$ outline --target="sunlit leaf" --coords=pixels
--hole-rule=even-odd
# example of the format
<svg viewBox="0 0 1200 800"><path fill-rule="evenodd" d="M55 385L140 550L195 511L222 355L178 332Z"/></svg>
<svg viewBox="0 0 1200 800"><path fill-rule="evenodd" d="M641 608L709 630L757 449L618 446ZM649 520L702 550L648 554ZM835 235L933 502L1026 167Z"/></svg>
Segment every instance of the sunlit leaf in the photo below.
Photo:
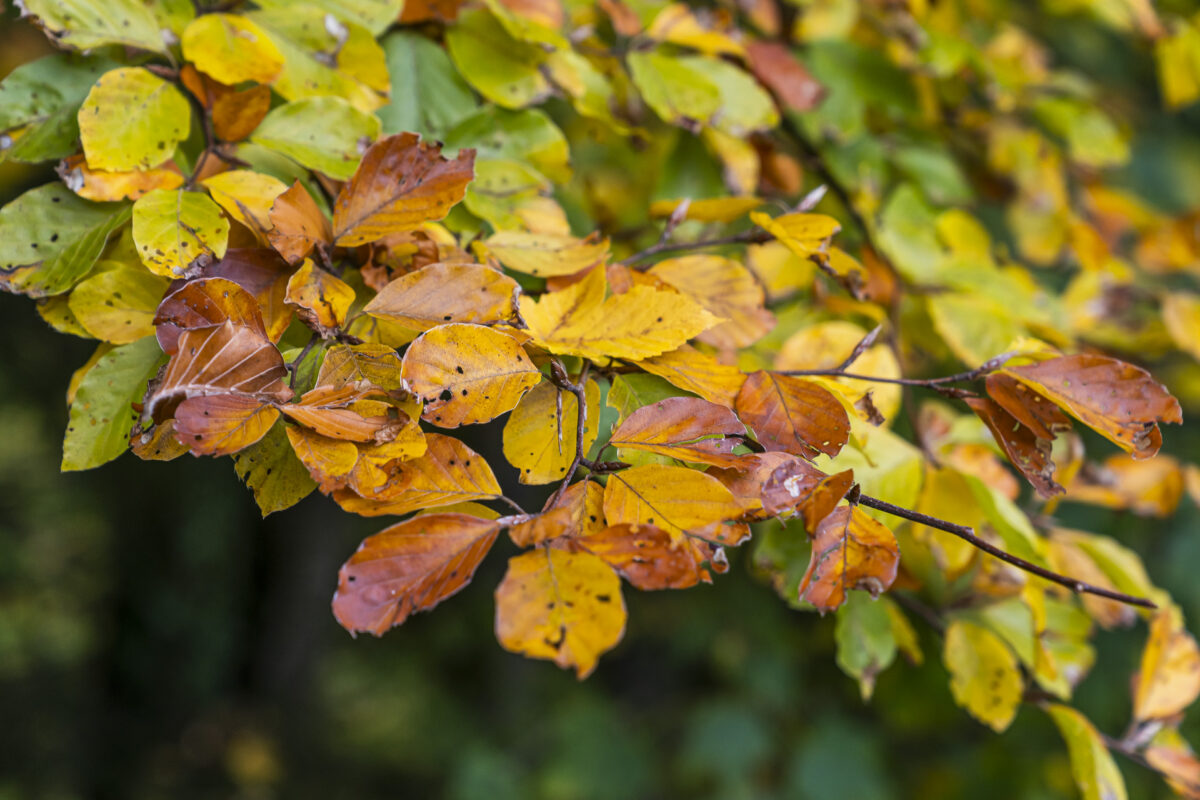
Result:
<svg viewBox="0 0 1200 800"><path fill-rule="evenodd" d="M410 328L424 330L451 322L485 324L511 320L519 290L517 283L499 271L473 264L434 263L399 278L387 284L366 306L365 311L370 315L391 320Z"/></svg>
<svg viewBox="0 0 1200 800"><path fill-rule="evenodd" d="M605 517L610 525L629 524L653 525L666 531L676 540L681 539L687 532L739 517L742 509L727 489L713 477L688 468L662 465L644 465L615 473L609 477L604 496Z"/></svg>

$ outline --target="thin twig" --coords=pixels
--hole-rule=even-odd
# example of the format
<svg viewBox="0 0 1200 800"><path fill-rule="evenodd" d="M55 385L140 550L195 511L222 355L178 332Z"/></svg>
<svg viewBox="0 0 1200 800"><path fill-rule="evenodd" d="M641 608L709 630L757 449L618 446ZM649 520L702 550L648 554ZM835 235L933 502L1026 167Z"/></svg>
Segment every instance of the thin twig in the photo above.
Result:
<svg viewBox="0 0 1200 800"><path fill-rule="evenodd" d="M731 245L748 244L760 244L768 241L773 237L765 231L758 229L754 229L743 233L710 239L704 239L687 242L670 242L661 240L654 245L617 262L621 265L628 266L663 253L676 252ZM644 269L647 267L636 267L636 269Z"/></svg>
<svg viewBox="0 0 1200 800"><path fill-rule="evenodd" d="M289 387L294 389L299 366L310 352L320 337L316 332L313 332L308 341L297 357L287 364L285 366L290 374L289 383Z"/></svg>
<svg viewBox="0 0 1200 800"><path fill-rule="evenodd" d="M894 378L879 376L871 376L846 372L840 368L799 370L780 370L779 374L798 376L826 376L874 382L913 386L929 387L952 383L973 381L997 369L1015 354L1008 352L988 360L975 369L947 376L923 379L909 378Z"/></svg>
<svg viewBox="0 0 1200 800"><path fill-rule="evenodd" d="M1158 608L1151 600L1106 589L1057 573L1011 554L989 543L976 535L972 528L956 524L895 505L870 496L860 494L857 500L861 505L953 534L970 543L977 548L1011 565L1075 592L1091 594L1130 605L1150 609Z"/></svg>
<svg viewBox="0 0 1200 800"><path fill-rule="evenodd" d="M557 504L568 487L575 473L585 458L584 450L587 416L586 384L590 365L590 361L584 360L578 380L574 383L570 381L561 362L556 359L551 364L551 380L561 390L570 392L575 396L577 403L577 420L575 446L576 452L572 463L566 472L563 481L545 507L552 508Z"/></svg>

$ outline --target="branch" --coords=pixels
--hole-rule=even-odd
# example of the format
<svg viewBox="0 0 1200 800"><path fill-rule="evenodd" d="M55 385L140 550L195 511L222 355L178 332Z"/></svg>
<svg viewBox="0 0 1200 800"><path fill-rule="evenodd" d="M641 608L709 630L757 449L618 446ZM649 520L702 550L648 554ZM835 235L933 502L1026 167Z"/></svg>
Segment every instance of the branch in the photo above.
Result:
<svg viewBox="0 0 1200 800"><path fill-rule="evenodd" d="M973 381L997 369L1016 353L1006 352L985 362L975 369L947 376L924 379L871 376L847 372L841 367L828 369L790 370L779 370L779 374L798 376L826 376L874 382L913 386L932 387L952 383Z"/></svg>
<svg viewBox="0 0 1200 800"><path fill-rule="evenodd" d="M572 383L560 361L556 359L551 362L550 378L553 383L561 390L571 392L577 400L577 418L575 448L576 452L572 463L566 472L562 483L547 503L546 508L553 508L566 490L580 465L585 459L584 448L587 414L586 386L590 363L585 359L577 382Z"/></svg>
<svg viewBox="0 0 1200 800"><path fill-rule="evenodd" d="M616 263L624 266L628 266L663 253L685 251L730 245L759 244L772 240L772 236L765 231L756 228L743 233L710 239L703 239L690 242L670 242L661 240L654 245L630 256ZM642 266L634 269L643 270L649 266Z"/></svg>
<svg viewBox="0 0 1200 800"><path fill-rule="evenodd" d="M857 502L864 506L950 533L970 543L977 548L1011 565L1075 592L1095 595L1129 605L1150 609L1158 608L1151 600L1106 589L1057 573L1011 554L994 546L977 536L972 528L952 523L911 510L865 495L859 494Z"/></svg>

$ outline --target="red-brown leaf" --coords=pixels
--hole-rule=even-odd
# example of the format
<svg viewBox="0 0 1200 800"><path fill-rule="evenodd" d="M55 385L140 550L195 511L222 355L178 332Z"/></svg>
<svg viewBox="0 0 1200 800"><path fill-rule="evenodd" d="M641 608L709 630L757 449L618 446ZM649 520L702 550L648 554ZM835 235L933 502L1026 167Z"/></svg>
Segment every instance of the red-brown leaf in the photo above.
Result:
<svg viewBox="0 0 1200 800"><path fill-rule="evenodd" d="M711 579L702 565L706 555L697 552L686 538L674 542L669 533L653 525L620 524L611 526L590 535L571 539L572 546L595 554L613 567L636 588L644 590L677 589L689 588L702 581L711 583Z"/></svg>
<svg viewBox="0 0 1200 800"><path fill-rule="evenodd" d="M796 58L786 46L775 42L755 41L746 44L748 64L753 74L772 92L782 105L796 111L809 111L816 107L824 97L825 91L821 85Z"/></svg>
<svg viewBox="0 0 1200 800"><path fill-rule="evenodd" d="M297 180L284 192L276 197L269 213L269 218L273 227L268 233L268 240L280 255L291 264L299 264L317 244L329 244L332 240L332 229L329 221L301 183Z"/></svg>
<svg viewBox="0 0 1200 800"><path fill-rule="evenodd" d="M185 330L220 326L228 320L239 326L251 328L266 336L266 330L255 298L238 284L222 278L205 278L184 283L166 296L158 307L154 320L158 342L165 353L172 356L177 352L179 335Z"/></svg>
<svg viewBox="0 0 1200 800"><path fill-rule="evenodd" d="M214 395L201 395L184 400L175 411L174 429L177 440L196 454L218 456L235 453L260 440L270 429L279 416L279 412L272 403L251 395L229 393Z"/></svg>
<svg viewBox="0 0 1200 800"><path fill-rule="evenodd" d="M682 460L722 467L733 467L740 463L742 457L731 453L746 435L745 427L735 414L727 408L700 398L672 397L639 408L628 417L611 436L610 446L642 450Z"/></svg>
<svg viewBox="0 0 1200 800"><path fill-rule="evenodd" d="M896 576L899 563L899 549L895 537L890 530L855 506L843 506L836 509L821 522L814 537L810 564L799 585L799 599L809 601L822 613L835 610L845 602L847 592L853 589L864 589L876 597L890 587Z"/></svg>
<svg viewBox="0 0 1200 800"><path fill-rule="evenodd" d="M987 398L967 398L966 402L986 425L1011 462L1030 482L1041 495L1047 498L1064 492L1064 488L1053 479L1055 465L1051 457L1051 440L1037 436L1032 429L1023 424L996 402Z"/></svg>
<svg viewBox="0 0 1200 800"><path fill-rule="evenodd" d="M737 396L735 407L738 415L757 435L759 443L767 450L782 451L809 458L815 457L820 453L835 456L848 441L849 421L846 411L832 394L814 381L772 372L758 371L749 376Z"/></svg>

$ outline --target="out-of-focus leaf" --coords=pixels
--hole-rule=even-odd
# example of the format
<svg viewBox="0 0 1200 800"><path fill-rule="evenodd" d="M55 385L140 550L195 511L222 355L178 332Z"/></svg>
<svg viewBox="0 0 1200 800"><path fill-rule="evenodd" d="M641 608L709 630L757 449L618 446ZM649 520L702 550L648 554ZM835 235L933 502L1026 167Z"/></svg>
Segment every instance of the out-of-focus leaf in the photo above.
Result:
<svg viewBox="0 0 1200 800"><path fill-rule="evenodd" d="M353 106L350 102L338 97L316 97L297 100L271 110L251 135L251 141L281 153L307 168L321 172L333 178L345 180L353 175L368 145L380 135L380 124L378 118Z"/></svg>
<svg viewBox="0 0 1200 800"><path fill-rule="evenodd" d="M1046 708L1067 744L1071 763L1072 774L1083 800L1126 800L1127 796L1123 778L1095 727L1079 712L1067 706L1055 704Z"/></svg>
<svg viewBox="0 0 1200 800"><path fill-rule="evenodd" d="M987 628L961 619L952 620L946 631L943 660L951 675L951 690L957 703L977 719L998 732L1007 729L1014 718L1022 697L1023 685L1016 657L1002 639Z"/></svg>

